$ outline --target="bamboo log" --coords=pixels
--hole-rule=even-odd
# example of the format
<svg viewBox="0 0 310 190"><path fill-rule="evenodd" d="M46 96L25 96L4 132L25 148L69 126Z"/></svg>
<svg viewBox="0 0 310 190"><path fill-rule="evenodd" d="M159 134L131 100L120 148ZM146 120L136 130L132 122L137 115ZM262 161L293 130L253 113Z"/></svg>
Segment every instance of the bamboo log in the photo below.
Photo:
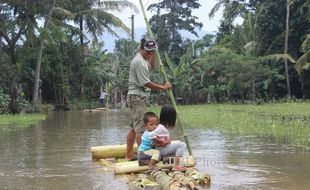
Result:
<svg viewBox="0 0 310 190"><path fill-rule="evenodd" d="M151 171L149 174L156 182L160 184L163 190L181 190L183 189L181 184L176 180L166 174L165 172L161 171Z"/></svg>
<svg viewBox="0 0 310 190"><path fill-rule="evenodd" d="M92 147L91 150L92 154L92 158L93 160L97 160L103 158L123 158L125 157L126 149L127 145L125 144L121 144L123 145L114 145L100 146ZM134 153L138 153L137 152L138 147L136 143L133 148L134 152Z"/></svg>
<svg viewBox="0 0 310 190"><path fill-rule="evenodd" d="M186 186L187 187L191 190L198 190L198 187L195 185L199 185L195 183L197 182L192 178L186 177L184 174L184 172L178 171L174 171L167 174L170 176L174 179L178 181L182 186Z"/></svg>
<svg viewBox="0 0 310 190"><path fill-rule="evenodd" d="M193 168L187 168L187 170L185 172L185 176L189 177L187 178L192 178L195 182L196 180L196 186L197 184L204 185L210 185L211 181L211 179L210 175L206 173L202 173L197 170L199 169Z"/></svg>
<svg viewBox="0 0 310 190"><path fill-rule="evenodd" d="M126 162L118 163L114 164L114 170L115 174L134 173L144 171L148 169L148 166L139 166L139 165L138 161L129 161L131 162ZM181 160L181 164L187 167L191 167L195 166L195 161L193 157L189 156L190 157L183 157ZM162 162L158 162L155 166L162 169L168 169L173 167L175 165L173 164L165 164Z"/></svg>
<svg viewBox="0 0 310 190"><path fill-rule="evenodd" d="M129 181L129 186L130 190L141 190L139 189L146 190L156 190L160 189L160 185L157 183L148 179L146 175L142 174L137 174L139 175L134 175L130 176Z"/></svg>
<svg viewBox="0 0 310 190"><path fill-rule="evenodd" d="M100 146L96 146L91 148L92 155L92 159L94 160L98 160L102 158L124 158L126 153L127 146L126 144L123 144L119 145L112 145ZM138 153L137 152L138 147L136 143L133 148L134 153ZM172 143L179 142L181 141L175 140L173 141L170 142Z"/></svg>

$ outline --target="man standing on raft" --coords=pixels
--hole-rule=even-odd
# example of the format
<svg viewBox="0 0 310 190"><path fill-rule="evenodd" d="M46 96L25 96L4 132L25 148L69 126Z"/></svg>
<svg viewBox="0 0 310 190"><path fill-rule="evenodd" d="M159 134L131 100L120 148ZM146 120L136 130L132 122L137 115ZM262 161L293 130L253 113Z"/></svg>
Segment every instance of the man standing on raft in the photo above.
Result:
<svg viewBox="0 0 310 190"><path fill-rule="evenodd" d="M146 36L141 39L140 50L131 62L129 72L129 78L127 99L127 103L130 110L131 118L130 130L128 131L127 138L127 149L125 159L128 161L136 159L133 153L133 146L136 139L138 146L141 144L141 137L144 131L143 117L146 111L146 103L149 96L151 90L167 90L171 88L171 84L172 83L168 82L162 85L151 81L150 79L149 72L155 67L156 63L156 54L157 46L156 41Z"/></svg>

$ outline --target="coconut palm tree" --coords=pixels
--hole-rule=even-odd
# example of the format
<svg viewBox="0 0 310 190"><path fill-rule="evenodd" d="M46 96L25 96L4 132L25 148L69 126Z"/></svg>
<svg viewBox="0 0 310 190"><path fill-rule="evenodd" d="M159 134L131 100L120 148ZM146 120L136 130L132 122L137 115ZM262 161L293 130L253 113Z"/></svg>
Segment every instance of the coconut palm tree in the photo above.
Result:
<svg viewBox="0 0 310 190"><path fill-rule="evenodd" d="M106 31L114 35L118 36L116 32L115 33L115 28L119 28L125 30L123 31L129 32L130 30L119 18L108 11L120 11L125 8L137 9L134 5L126 0L74 0L70 1L70 5L65 8L74 15L73 22L79 26L79 30L80 44L84 46L84 38L85 34L90 33L95 40L97 40L97 36L101 34Z"/></svg>
<svg viewBox="0 0 310 190"><path fill-rule="evenodd" d="M78 25L79 29L79 33L78 33L80 40L81 49L84 50L85 46L84 38L88 32L90 33L95 41L98 41L98 35L99 35L106 31L116 36L118 36L114 28L119 28L129 33L130 29L117 17L108 11L120 11L124 8L130 8L135 10L136 8L134 5L126 0L74 0L70 1L70 5L65 8L70 11L73 15L73 19L74 23ZM85 76L81 71L80 75L80 95L83 95L84 91L84 84ZM79 70L82 71L84 69L80 68Z"/></svg>
<svg viewBox="0 0 310 190"><path fill-rule="evenodd" d="M293 2L293 0L287 0L286 3L286 23L285 38L285 42L284 46L285 46L284 50L284 54L287 54L288 52L288 44L289 30L289 26L290 10L290 6ZM285 73L286 81L288 96L291 97L291 92L289 79L288 68L288 61L286 58L284 61L285 69Z"/></svg>
<svg viewBox="0 0 310 190"><path fill-rule="evenodd" d="M32 2L28 2L20 0L13 1L0 2L0 38L4 38L4 43L7 48L4 49L10 57L11 67L11 76L12 83L11 81L10 104L10 112L14 114L19 112L17 99L18 97L18 85L19 79L18 74L19 76L18 57L19 59L18 52L20 49L20 45L18 42L21 40L22 36L27 34L26 30L29 30L29 23L31 23L33 19L35 14L35 10L30 8L33 6Z"/></svg>
<svg viewBox="0 0 310 190"><path fill-rule="evenodd" d="M56 17L51 20L56 24L68 27L75 33L79 35L80 40L80 44L84 54L84 38L87 33L91 33L96 43L98 40L97 36L101 34L106 31L117 36L117 33L113 30L116 28L120 28L129 33L129 28L117 17L107 11L116 10L120 11L121 9L126 7L135 9L133 4L125 0L120 0L116 1L106 0L102 1L98 0L72 0L68 1L63 1L59 2L55 8ZM33 97L33 102L36 103L38 95L40 66L39 66L41 61L37 59L37 64L35 84L34 88ZM83 68L79 68L80 73L80 81L81 85L80 94L83 94L84 86L85 74L83 74ZM79 30L77 30L69 24L68 24L71 20L78 25ZM43 40L41 40L39 52L43 50L41 43L43 46ZM48 22L50 18L46 17L45 23L49 23ZM64 22L59 20L62 18Z"/></svg>
<svg viewBox="0 0 310 190"><path fill-rule="evenodd" d="M225 26L229 26L229 32L232 33L232 29L231 27L234 21L238 16L242 15L247 12L244 4L236 0L218 0L218 1L211 10L209 14L209 18L213 18L216 12L220 10L221 6L222 7L224 8L223 12L223 16L222 21Z"/></svg>
<svg viewBox="0 0 310 190"><path fill-rule="evenodd" d="M39 87L40 74L40 70L42 59L42 55L44 47L44 35L40 35L39 44L39 48L37 52L37 58L35 74L35 80L33 94L33 101L34 105L36 105L38 101ZM56 0L52 0L52 1L49 7L47 14L45 18L44 27L45 30L47 30L49 24L56 4Z"/></svg>
<svg viewBox="0 0 310 190"><path fill-rule="evenodd" d="M301 46L301 52L304 54L296 61L295 68L299 75L301 75L302 71L305 70L310 69L310 34L307 34L304 41L303 42Z"/></svg>

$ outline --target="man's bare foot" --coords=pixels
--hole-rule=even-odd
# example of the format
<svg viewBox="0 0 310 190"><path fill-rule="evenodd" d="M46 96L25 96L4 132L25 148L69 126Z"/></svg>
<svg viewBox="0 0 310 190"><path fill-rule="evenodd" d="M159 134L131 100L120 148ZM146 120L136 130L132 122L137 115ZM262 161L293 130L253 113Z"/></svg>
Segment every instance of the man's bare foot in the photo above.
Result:
<svg viewBox="0 0 310 190"><path fill-rule="evenodd" d="M133 161L137 160L137 156L135 155L134 155L130 157L125 157L125 161Z"/></svg>

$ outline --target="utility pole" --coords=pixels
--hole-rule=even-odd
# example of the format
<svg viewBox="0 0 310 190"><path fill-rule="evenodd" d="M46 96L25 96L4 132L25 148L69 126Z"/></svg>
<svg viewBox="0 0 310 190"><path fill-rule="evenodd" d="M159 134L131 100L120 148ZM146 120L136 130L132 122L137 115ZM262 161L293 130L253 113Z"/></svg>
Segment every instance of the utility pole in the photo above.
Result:
<svg viewBox="0 0 310 190"><path fill-rule="evenodd" d="M135 52L135 46L134 31L134 15L132 15L131 18L131 48L132 58L134 58Z"/></svg>

